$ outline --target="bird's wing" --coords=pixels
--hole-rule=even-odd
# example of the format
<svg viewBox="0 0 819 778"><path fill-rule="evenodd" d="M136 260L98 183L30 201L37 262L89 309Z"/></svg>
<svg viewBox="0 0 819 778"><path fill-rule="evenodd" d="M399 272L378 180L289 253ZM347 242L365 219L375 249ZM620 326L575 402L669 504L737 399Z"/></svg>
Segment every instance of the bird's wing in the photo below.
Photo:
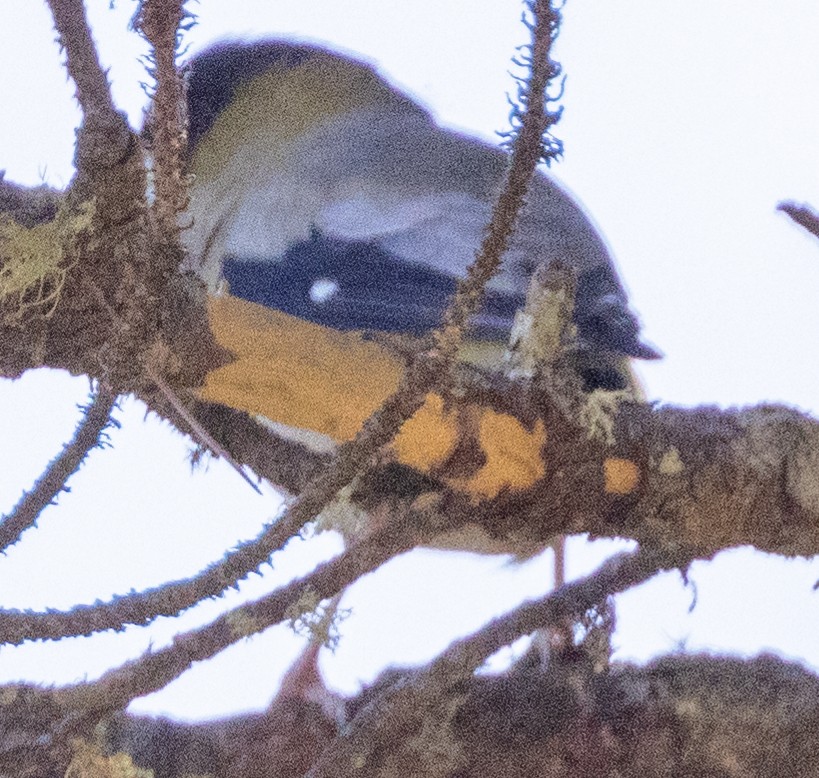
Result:
<svg viewBox="0 0 819 778"><path fill-rule="evenodd" d="M458 281L474 257L492 206L467 187L451 189L445 183L459 180L449 135L434 127L422 113L376 119L365 112L337 118L306 133L266 169L251 169L241 149L220 174L217 188L232 196L243 191L226 223L214 224L211 265L224 258L221 271L233 294L325 325L346 329L370 329L419 333L437 326ZM490 288L482 311L473 320L473 332L480 337L506 340L515 310L523 303L524 280ZM464 162L464 143L454 144ZM485 149L465 144L467 153Z"/></svg>

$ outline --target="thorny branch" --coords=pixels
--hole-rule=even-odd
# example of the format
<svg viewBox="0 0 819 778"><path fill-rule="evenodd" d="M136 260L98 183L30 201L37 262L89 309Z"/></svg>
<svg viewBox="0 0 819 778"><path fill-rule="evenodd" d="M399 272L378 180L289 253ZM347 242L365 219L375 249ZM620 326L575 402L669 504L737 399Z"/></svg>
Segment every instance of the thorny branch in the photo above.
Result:
<svg viewBox="0 0 819 778"><path fill-rule="evenodd" d="M175 244L176 253L181 255L178 215L187 207L187 186L184 173L187 117L183 115L184 98L182 81L176 65L176 60L183 24L190 17L184 8L184 0L143 0L134 25L152 45L149 72L156 84L148 126L153 148L153 182L155 193L153 206L158 224L159 233L167 242ZM169 272L175 271L179 265L167 268Z"/></svg>
<svg viewBox="0 0 819 778"><path fill-rule="evenodd" d="M76 472L91 449L98 446L105 430L111 423L110 414L116 403L116 394L100 386L77 429L73 439L49 465L30 491L26 493L8 515L0 519L0 554L16 542L24 531L35 524L42 511L50 504L64 488L71 475Z"/></svg>
<svg viewBox="0 0 819 778"><path fill-rule="evenodd" d="M423 517L415 515L386 527L303 578L256 601L235 608L208 625L177 636L171 647L153 652L103 675L99 680L56 690L21 688L16 691L31 697L29 705L42 711L45 718L36 725L42 730L83 732L104 714L123 708L132 698L157 690L185 671L192 663L209 658L241 638L252 635L281 620L297 616L292 603L314 601L332 596L349 581L373 569L417 541L419 524L423 533ZM522 635L567 616L578 616L613 593L645 580L663 567L685 565L689 558L680 551L673 557L658 551L642 551L612 559L595 573L489 623L477 633L454 644L426 670L420 672L411 684L402 686L395 697L378 702L376 708L366 709L323 760L316 775L322 775L350 749L360 748L362 739L375 732L379 740L406 723L411 728L452 686L467 677L491 652ZM378 721L385 705L389 711L399 704L411 713L412 722L402 722L401 717L388 716L389 725ZM405 705L408 696L412 704Z"/></svg>
<svg viewBox="0 0 819 778"><path fill-rule="evenodd" d="M623 591L647 580L662 569L685 566L691 558L682 552L674 556L658 550L643 550L614 557L587 578L568 584L538 600L528 603L490 622L474 634L457 641L427 667L416 672L365 707L324 753L308 774L309 778L327 778L344 773L344 768L376 750L380 742L418 731L435 706L451 704L448 698L491 654L520 637L541 628L561 624L568 618L575 618L604 600L608 595Z"/></svg>
<svg viewBox="0 0 819 778"><path fill-rule="evenodd" d="M121 629L128 624L145 624L161 615L172 616L206 598L218 596L264 564L274 552L282 548L315 514L311 512L315 503L300 501L291 507L284 516L266 527L256 539L239 545L219 562L212 565L196 576L182 581L168 583L141 593L126 596L104 604L78 606L69 611L48 611L41 613L29 613L12 610L0 612L0 640L5 643L18 644L27 640L59 638L74 635L85 635L109 629Z"/></svg>
<svg viewBox="0 0 819 778"><path fill-rule="evenodd" d="M115 108L106 74L100 63L92 37L86 14L83 0L48 0L59 37L60 46L66 51L66 70L76 86L76 95L84 115L85 121L105 127L109 127L122 123L122 118Z"/></svg>
<svg viewBox="0 0 819 778"><path fill-rule="evenodd" d="M455 642L424 671L424 675L446 683L456 682L465 673L472 673L492 654L521 637L543 627L561 625L568 619L577 618L586 611L605 601L607 596L618 593L644 582L662 570L685 567L694 559L690 550L677 549L674 553L664 549L645 547L635 552L620 554L609 559L596 571L582 579L566 584L538 600L528 602L488 623L473 635Z"/></svg>
<svg viewBox="0 0 819 778"><path fill-rule="evenodd" d="M124 115L116 110L106 72L101 66L86 14L83 0L48 0L60 44L66 55L66 70L76 86L76 96L83 114L82 124L78 132L75 158L77 169L77 178L72 187L82 196L97 194L99 179L103 172L121 163L134 147L132 135Z"/></svg>
<svg viewBox="0 0 819 778"><path fill-rule="evenodd" d="M552 46L557 35L560 16L548 0L538 0L530 5L534 16L531 66L528 81L521 93L522 109L516 109L516 115L520 117L520 126L511 145L512 152L506 178L492 212L491 218L475 260L468 269L466 277L459 282L456 293L443 318L443 324L435 336L436 342L449 363L456 352L465 324L479 307L486 285L498 271L518 219L530 181L540 160L554 156L560 146L544 146L544 135L559 118L559 114L546 111L547 91L550 81L561 72L550 57Z"/></svg>
<svg viewBox="0 0 819 778"><path fill-rule="evenodd" d="M429 392L445 380L449 354L419 354L407 371L399 388L363 426L355 440L341 447L335 460L308 485L282 518L253 542L243 545L224 560L194 579L166 588L124 598L109 605L79 607L68 613L26 614L7 612L0 619L0 637L13 642L35 638L55 638L70 634L84 634L102 629L119 628L126 623L143 623L159 614L175 614L204 597L216 595L257 567L319 513L357 475L367 468L374 454L393 439L404 422L416 412ZM444 320L445 340L455 349L462 325L473 313L480 301L479 291L497 269L513 229L526 187L542 152L542 135L550 120L544 113L545 90L549 78L557 72L548 54L556 27L556 15L549 8L548 13L536 15L534 48L539 58L533 60L533 85L526 101L521 133L516 141L507 182L496 206L484 245L470 272L471 281L457 293ZM164 133L165 142L174 143L174 133ZM146 25L151 19L143 14L141 24Z"/></svg>
<svg viewBox="0 0 819 778"><path fill-rule="evenodd" d="M110 671L94 682L83 683L53 692L62 707L103 712L123 708L133 699L162 688L196 662L210 658L239 640L257 633L289 617L294 619L320 601L333 596L353 581L376 568L394 556L412 548L429 531L421 514L413 513L393 520L385 527L354 545L338 557L317 567L313 572L255 601L234 608L203 627L175 636L172 646L148 654L119 668Z"/></svg>
<svg viewBox="0 0 819 778"><path fill-rule="evenodd" d="M755 409L745 412L655 410L624 405L615 415L601 414L614 445L582 440L549 449L558 461L524 502L507 493L478 508L452 497L436 507L451 527L476 521L502 537L528 530L536 542L575 528L603 535L638 535L648 549L691 547L699 555L749 540L782 553L812 553L819 549L819 500L815 487L817 430L809 419L783 409ZM325 507L341 489L372 464L373 457L417 409L426 394L446 381L463 324L478 306L484 285L496 270L541 149L543 132L557 116L546 112L546 86L558 72L548 56L558 21L557 13L543 0L533 4L532 74L507 186L497 205L482 251L456 296L437 337L438 351L417 355L398 390L319 476L297 475L307 486L282 519L194 579L99 606L83 606L69 613L0 614L0 639L17 642L141 624L160 614L172 615L208 596L216 596L255 569ZM35 698L64 711L99 713L124 706L130 699L161 687L191 666L239 640L287 617L308 592L315 600L329 597L366 572L429 536L428 517L408 513L403 520L364 540L308 576L257 601L230 611L203 628L179 636L170 648L151 653L92 682L54 692L31 691ZM427 708L442 688L469 674L492 651L522 634L600 601L608 594L645 579L664 566L685 566L693 550L669 559L657 550L646 550L612 562L582 583L566 586L541 601L525 605L453 646L405 692ZM79 179L95 193L94 179L104 167L119 163L132 149L132 139L111 100L107 80L96 59L81 1L49 0L86 119L78 150ZM181 4L172 0L144 4L143 10L171 14L159 20L142 15L143 32L154 42L157 81L168 83L168 98L157 114L155 171L167 189L168 209L132 241L136 247L175 231L175 215L184 202L179 154L181 141L176 74L171 76ZM627 496L608 495L599 487L601 459L619 453L640 465L640 487ZM373 716L365 711L363 718L316 769L315 775L332 774L332 764L370 728ZM139 316L155 315L123 286L117 292L127 330ZM504 386L474 389L512 410L517 407ZM95 126L110 129L105 143L91 154L87 137ZM175 250L164 243L162 259L149 267L176 270ZM144 180L134 173L130 192L144 195ZM531 416L531 404L523 397L519 414ZM133 329L154 336L152 326ZM142 204L129 211L140 216ZM136 277L145 269L134 263Z"/></svg>

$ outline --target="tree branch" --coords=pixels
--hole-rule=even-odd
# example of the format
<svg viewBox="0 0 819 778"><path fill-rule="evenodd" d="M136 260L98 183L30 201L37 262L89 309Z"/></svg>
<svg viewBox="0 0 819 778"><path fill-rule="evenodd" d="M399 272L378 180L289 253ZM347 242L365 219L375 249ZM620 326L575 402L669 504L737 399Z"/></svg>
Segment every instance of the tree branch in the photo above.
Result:
<svg viewBox="0 0 819 778"><path fill-rule="evenodd" d="M62 193L45 185L33 188L24 187L5 180L5 171L0 171L0 214L5 218L10 218L19 224L27 228L50 221L55 218Z"/></svg>
<svg viewBox="0 0 819 778"><path fill-rule="evenodd" d="M819 238L819 214L809 204L799 204L793 201L784 201L777 204L777 209L790 217L794 222L802 227L817 238Z"/></svg>
<svg viewBox="0 0 819 778"><path fill-rule="evenodd" d="M554 663L545 668L525 658L501 676L473 676L414 714L407 707L419 703L404 691L415 686L412 673L393 683L354 719L347 731L327 748L307 776L349 774L351 764L360 778L417 775L468 778L512 778L547 775L557 778L622 775L660 778L669 774L714 776L730 774L751 777L812 774L819 729L819 681L810 671L768 655L749 660L710 656L667 656L642 667L620 664L603 673L593 673L587 664ZM380 708L382 716L370 740L340 756L339 744L360 726L359 719Z"/></svg>
<svg viewBox="0 0 819 778"><path fill-rule="evenodd" d="M175 245L180 256L182 252L179 236L179 214L188 206L187 182L183 171L186 145L186 132L187 118L184 114L185 103L182 78L175 63L179 47L183 22L189 17L184 8L184 0L143 0L134 24L152 46L149 72L156 84L147 128L151 138L155 195L152 207L155 213L159 233L167 242ZM176 272L178 264L167 267L167 272Z"/></svg>
<svg viewBox="0 0 819 778"><path fill-rule="evenodd" d="M323 600L332 597L362 575L375 569L396 555L410 549L429 532L423 514L411 513L392 521L382 529L357 543L338 557L317 567L313 572L253 602L239 606L222 615L206 626L176 636L170 647L156 651L108 672L96 681L77 684L53 692L59 705L67 709L87 711L99 714L124 708L131 700L162 688L189 668L193 663L210 658L225 648L287 618L294 619Z"/></svg>
<svg viewBox="0 0 819 778"><path fill-rule="evenodd" d="M585 579L566 585L541 599L524 605L494 620L473 635L457 641L426 668L406 676L364 707L343 733L335 740L308 774L309 778L328 778L345 773L345 765L357 765L361 777L380 775L379 756L384 759L401 742L409 741L425 729L436 725L444 728L456 709L463 686L476 670L491 654L520 637L542 627L561 624L568 618L577 617L610 595L645 581L660 570L688 564L690 557L684 553L673 556L664 551L643 549L635 553L618 555ZM417 774L435 774L431 765L419 765ZM427 759L439 758L437 753L427 755Z"/></svg>
<svg viewBox="0 0 819 778"><path fill-rule="evenodd" d="M517 108L517 115L520 119L520 128L511 144L512 152L506 177L492 212L491 218L475 260L468 269L466 277L459 281L456 293L444 316L441 328L435 335L436 343L450 362L454 356L466 323L478 309L487 283L498 271L503 257L515 228L530 181L540 160L554 156L557 146L544 147L544 135L559 118L559 112L551 113L546 110L546 92L551 80L559 74L560 68L550 59L551 49L557 34L560 16L549 0L537 0L529 5L534 17L532 51L529 74L520 96L523 109Z"/></svg>
<svg viewBox="0 0 819 778"><path fill-rule="evenodd" d="M92 402L78 427L72 440L50 464L29 492L25 493L21 499L8 515L0 519L0 553L4 553L11 545L17 542L24 531L35 524L40 514L65 488L67 480L76 472L91 449L99 445L102 434L111 423L110 414L116 403L117 395L101 386L97 391Z"/></svg>
<svg viewBox="0 0 819 778"><path fill-rule="evenodd" d="M58 35L60 46L66 51L66 67L69 75L76 85L76 95L86 121L108 127L120 124L122 120L114 105L107 76L99 61L86 15L83 0L48 0Z"/></svg>

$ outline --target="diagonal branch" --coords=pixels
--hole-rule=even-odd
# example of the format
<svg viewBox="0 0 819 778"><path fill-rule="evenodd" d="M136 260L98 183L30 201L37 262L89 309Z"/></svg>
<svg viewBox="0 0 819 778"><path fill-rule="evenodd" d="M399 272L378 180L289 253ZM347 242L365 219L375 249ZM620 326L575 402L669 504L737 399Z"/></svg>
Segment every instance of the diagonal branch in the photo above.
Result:
<svg viewBox="0 0 819 778"><path fill-rule="evenodd" d="M367 421L356 439L342 446L335 461L311 483L277 522L271 525L255 540L242 545L223 560L194 578L126 597L106 605L81 606L69 612L51 612L32 614L9 611L0 613L0 642L18 643L31 639L56 639L63 636L120 628L125 624L145 624L157 615L173 615L205 598L218 595L264 563L274 551L280 548L334 499L337 493L368 465L373 454L391 440L403 422L417 410L428 390L440 374L440 359L417 359L415 370L409 371L410 390L401 388Z"/></svg>
<svg viewBox="0 0 819 778"><path fill-rule="evenodd" d="M791 218L794 222L802 227L817 238L819 238L819 214L812 207L807 204L800 204L793 201L783 201L777 205L777 210L781 211Z"/></svg>
<svg viewBox="0 0 819 778"><path fill-rule="evenodd" d="M85 118L107 126L113 124L120 118L114 105L106 73L100 63L91 33L82 0L48 0L61 46L66 51L66 68L77 89L76 95Z"/></svg>
<svg viewBox="0 0 819 778"><path fill-rule="evenodd" d="M583 579L563 585L539 600L525 603L514 610L489 622L475 634L457 641L432 663L425 673L438 682L455 682L466 673L471 674L492 654L521 637L545 626L560 626L568 619L575 618L604 601L609 596L645 582L660 571L687 566L693 558L693 552L680 550L672 552L665 549L644 547L635 552L618 554L608 560L596 571Z"/></svg>
<svg viewBox="0 0 819 778"><path fill-rule="evenodd" d="M86 14L83 0L48 0L58 35L59 42L66 54L66 68L76 87L76 95L83 114L83 124L78 134L76 159L78 171L81 175L87 172L99 175L99 167L108 168L120 162L131 146L131 135L126 121L114 104L106 72L101 66Z"/></svg>
<svg viewBox="0 0 819 778"><path fill-rule="evenodd" d="M648 580L658 571L687 564L691 560L683 551L673 555L657 550L642 549L634 553L617 555L592 574L581 580L568 584L538 600L524 604L511 612L492 621L476 633L454 643L425 669L392 686L365 707L308 773L309 778L327 778L345 773L342 766L364 761L363 756L376 752L381 744L409 738L422 727L425 720L440 718L434 714L437 707L451 708L451 695L491 654L520 637L544 626L559 624L565 619L578 616L603 601L608 596ZM361 775L374 774L372 767Z"/></svg>
<svg viewBox="0 0 819 778"><path fill-rule="evenodd" d="M51 463L29 492L25 493L9 514L0 520L0 553L4 552L13 544L17 542L24 531L35 524L40 514L57 496L65 487L67 480L76 472L91 449L99 445L102 435L111 422L110 415L118 396L107 389L100 387L72 439Z"/></svg>
<svg viewBox="0 0 819 778"><path fill-rule="evenodd" d="M430 530L421 514L412 513L392 522L332 560L317 567L313 572L253 602L239 606L220 616L208 625L176 636L171 646L146 655L105 674L96 681L77 684L54 692L54 699L62 708L100 712L113 711L125 707L132 699L160 689L187 670L193 663L210 658L229 646L288 618L295 618L322 600L332 597L356 579L417 544Z"/></svg>
<svg viewBox="0 0 819 778"><path fill-rule="evenodd" d="M556 37L559 23L559 13L551 7L549 0L538 0L531 5L534 17L532 50L528 82L520 93L524 110L515 109L520 116L520 127L512 143L512 153L505 181L493 209L491 218L475 260L468 269L466 278L459 282L456 294L444 316L441 328L435 335L436 342L449 360L454 356L464 327L469 319L478 309L486 284L498 271L516 225L530 181L540 160L549 153L557 153L544 147L544 134L560 115L546 111L546 91L551 79L559 73L559 69L550 58L551 47Z"/></svg>

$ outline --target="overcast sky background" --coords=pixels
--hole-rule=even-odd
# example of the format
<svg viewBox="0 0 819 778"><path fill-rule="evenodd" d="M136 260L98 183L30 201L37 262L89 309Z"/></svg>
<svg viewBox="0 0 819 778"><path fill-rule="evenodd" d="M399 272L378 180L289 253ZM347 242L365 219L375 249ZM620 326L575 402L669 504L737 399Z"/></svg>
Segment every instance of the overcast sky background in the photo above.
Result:
<svg viewBox="0 0 819 778"><path fill-rule="evenodd" d="M819 327L819 244L774 211L777 201L793 198L819 204L819 112L814 98L819 77L819 5L814 0L674 2L670 0L568 0L557 55L567 73L564 116L556 130L567 152L556 173L588 208L612 247L649 339L667 354L663 361L639 367L650 397L664 403L738 405L778 401L814 412L819 406L819 370L814 343ZM70 489L0 562L0 606L63 609L192 575L238 540L252 537L277 511L274 492L258 497L222 462L192 473L186 459L190 443L129 400L117 415L123 427L111 433L112 449L94 451ZM510 58L526 37L519 0L200 0L198 25L185 36L192 54L223 37L291 36L320 41L366 58L433 110L442 123L490 139L507 126ZM671 573L618 598L617 658L642 660L680 647L751 654L767 649L819 669L819 563L803 560L786 561L741 548L692 567L688 589ZM330 685L349 694L389 664L423 662L489 618L549 588L551 553L516 567L505 559L439 552L412 552L357 583L343 601L354 613L343 623L343 639L336 653L324 652L321 664ZM0 166L13 181L63 186L70 181L73 134L79 115L63 71L45 3L4 3L0 20ZM330 535L292 543L238 592L146 629L0 650L0 682L13 679L64 683L92 677L249 597L257 597L337 551L340 544ZM9 509L71 434L88 391L87 381L40 370L14 382L0 381L0 513ZM134 706L191 720L265 705L303 643L282 625L230 649ZM141 124L144 43L126 28L136 3L90 0L87 5L116 99L136 127ZM569 545L569 573L586 573L621 543L575 541Z"/></svg>

